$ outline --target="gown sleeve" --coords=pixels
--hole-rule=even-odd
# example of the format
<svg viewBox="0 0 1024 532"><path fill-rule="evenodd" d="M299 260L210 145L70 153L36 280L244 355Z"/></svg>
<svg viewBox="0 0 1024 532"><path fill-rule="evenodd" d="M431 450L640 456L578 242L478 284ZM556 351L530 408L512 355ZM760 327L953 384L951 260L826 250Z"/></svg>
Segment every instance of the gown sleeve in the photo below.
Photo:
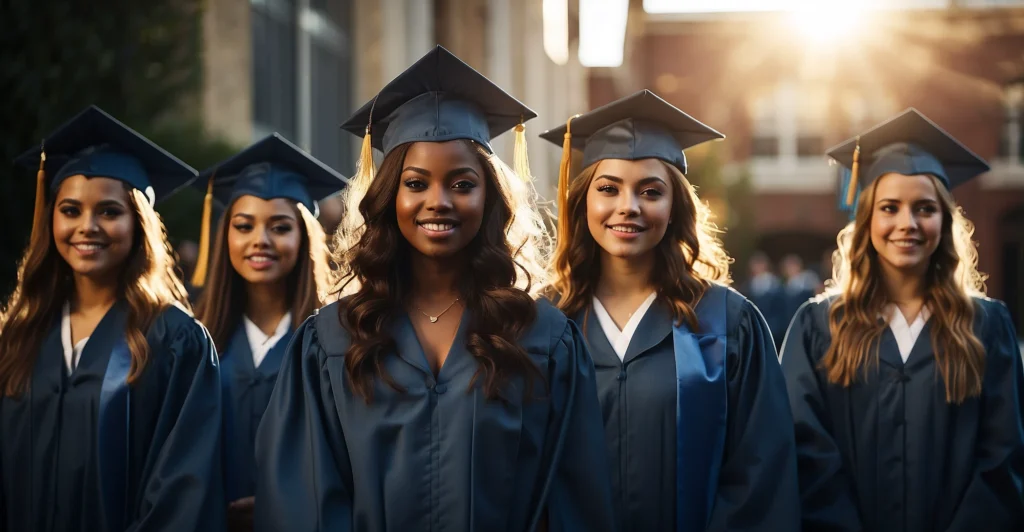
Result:
<svg viewBox="0 0 1024 532"><path fill-rule="evenodd" d="M786 396L786 386L770 331L763 317L748 300L730 297L727 306L738 307L738 327L729 331L727 341L729 406L726 444L716 497L708 527L710 531L771 530L782 532L800 530L800 507L792 420ZM735 311L731 307L727 312L731 316Z"/></svg>
<svg viewBox="0 0 1024 532"><path fill-rule="evenodd" d="M826 320L820 307L828 303L812 301L804 304L795 315L783 343L781 362L786 381L795 432L800 494L802 508L803 530L809 532L822 530L835 531L860 531L862 527L847 471L845 471L840 450L831 433L829 415L820 374L815 368L830 342Z"/></svg>
<svg viewBox="0 0 1024 532"><path fill-rule="evenodd" d="M166 375L164 383L140 382L141 387L163 385L165 390L145 464L138 495L139 503L127 531L142 531L223 530L225 523L221 453L221 401L219 367L214 343L204 328L181 311L170 309L174 316L166 317L156 327L159 331L148 336L152 354L163 360L152 360L154 366L169 359L165 373L153 366L154 373Z"/></svg>
<svg viewBox="0 0 1024 532"><path fill-rule="evenodd" d="M351 473L343 475L342 468L349 468L348 454L341 425L328 406L334 404L330 376L325 365L324 351L317 338L315 320L312 316L296 331L283 357L276 385L257 433L256 452L257 470L255 508L255 530L271 532L283 531L300 532L328 530L342 532L352 530Z"/></svg>
<svg viewBox="0 0 1024 532"><path fill-rule="evenodd" d="M1018 342L1008 310L1000 301L982 301L978 312L985 312L984 336L980 338L985 346L986 374L982 392L982 404L973 476L955 512L947 530L968 532L982 528L989 530L1024 530L1024 495L1021 490L1024 483L1024 428L1021 423L1024 406L1024 379Z"/></svg>
<svg viewBox="0 0 1024 532"><path fill-rule="evenodd" d="M552 389L552 406L560 411L553 418L563 420L559 440L562 444L547 504L547 531L554 532L585 530L598 532L614 530L614 519L612 513L610 475L607 467L607 456L603 423L597 392L595 371L582 334L572 321L567 321L566 328L555 347L554 360L562 363L556 366Z"/></svg>

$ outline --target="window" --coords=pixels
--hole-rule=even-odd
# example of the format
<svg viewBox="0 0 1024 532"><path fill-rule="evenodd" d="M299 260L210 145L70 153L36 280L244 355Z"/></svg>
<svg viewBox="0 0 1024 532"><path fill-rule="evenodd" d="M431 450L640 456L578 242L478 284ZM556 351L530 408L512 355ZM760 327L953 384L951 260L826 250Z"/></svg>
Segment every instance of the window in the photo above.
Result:
<svg viewBox="0 0 1024 532"><path fill-rule="evenodd" d="M257 139L275 131L304 148L323 162L339 170L351 167L352 158L350 146L339 127L350 111L350 51L347 32L351 6L349 0L251 0L252 11L253 81L253 136Z"/></svg>
<svg viewBox="0 0 1024 532"><path fill-rule="evenodd" d="M753 102L751 108L752 129L751 150L751 156L757 158L776 158L780 155L778 114L779 110L774 91L758 96Z"/></svg>
<svg viewBox="0 0 1024 532"><path fill-rule="evenodd" d="M1010 84L1004 89L1005 120L1001 138L999 156L1011 164L1018 165L1024 164L1024 124L1024 79Z"/></svg>

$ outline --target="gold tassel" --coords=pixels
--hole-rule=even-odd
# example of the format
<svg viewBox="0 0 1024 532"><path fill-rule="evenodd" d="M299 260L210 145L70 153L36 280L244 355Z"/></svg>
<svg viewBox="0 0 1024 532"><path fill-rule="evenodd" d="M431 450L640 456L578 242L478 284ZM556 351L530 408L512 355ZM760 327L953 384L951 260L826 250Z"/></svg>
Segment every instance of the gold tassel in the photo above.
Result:
<svg viewBox="0 0 1024 532"><path fill-rule="evenodd" d="M847 206L852 206L855 199L858 180L859 166L860 150L859 135L856 139L856 144L853 156L853 160L851 168L851 175L849 185L847 190L846 203Z"/></svg>
<svg viewBox="0 0 1024 532"><path fill-rule="evenodd" d="M45 199L46 189L45 164L46 158L44 145L41 144L39 167L37 171L37 183L33 219L33 224L30 238L30 242L35 242L38 235L39 229L43 223L46 215L46 197Z"/></svg>
<svg viewBox="0 0 1024 532"><path fill-rule="evenodd" d="M530 168L527 149L527 142L525 132L525 126L521 119L520 123L515 128L514 143L513 166L515 173L523 180L528 182L533 180Z"/></svg>
<svg viewBox="0 0 1024 532"><path fill-rule="evenodd" d="M568 242L568 235L570 228L570 224L567 201L568 187L570 177L572 149L571 142L572 137L571 132L571 121L580 115L574 115L567 120L566 125L566 131L563 138L562 156L560 164L557 197L558 220L558 233L557 238L559 242Z"/></svg>
<svg viewBox="0 0 1024 532"><path fill-rule="evenodd" d="M214 173L209 180L206 194L204 199L201 223L201 229L199 249L196 265L192 278L192 285L198 288L204 286L207 274L209 263L211 222L212 212Z"/></svg>

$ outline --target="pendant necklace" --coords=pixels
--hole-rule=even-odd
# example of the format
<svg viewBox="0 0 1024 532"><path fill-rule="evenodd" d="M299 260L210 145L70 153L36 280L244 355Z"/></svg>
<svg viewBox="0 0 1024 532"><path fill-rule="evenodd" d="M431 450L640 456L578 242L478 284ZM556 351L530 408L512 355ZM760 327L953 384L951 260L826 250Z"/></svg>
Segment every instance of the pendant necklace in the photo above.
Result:
<svg viewBox="0 0 1024 532"><path fill-rule="evenodd" d="M428 318L431 323L436 323L440 317L444 315L456 303L461 299L456 298L450 305L437 315L431 315L425 312L419 307L414 305L417 310L426 317Z"/></svg>

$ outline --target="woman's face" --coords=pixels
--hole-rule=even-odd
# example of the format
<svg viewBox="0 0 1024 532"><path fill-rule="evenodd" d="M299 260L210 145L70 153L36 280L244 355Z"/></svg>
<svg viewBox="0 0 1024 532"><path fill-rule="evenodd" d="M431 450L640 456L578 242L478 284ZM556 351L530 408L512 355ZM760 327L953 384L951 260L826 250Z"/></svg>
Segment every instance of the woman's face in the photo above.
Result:
<svg viewBox="0 0 1024 532"><path fill-rule="evenodd" d="M870 230L871 242L878 255L883 271L896 271L918 275L925 275L931 257L937 248L941 238L943 213L934 181L929 175L905 175L890 173L877 179L872 209Z"/></svg>
<svg viewBox="0 0 1024 532"><path fill-rule="evenodd" d="M230 215L227 242L231 265L246 282L255 284L283 282L296 266L302 241L302 232L296 209L291 200L280 198L266 200L248 195L237 198L228 214Z"/></svg>
<svg viewBox="0 0 1024 532"><path fill-rule="evenodd" d="M136 218L127 189L121 181L110 178L76 175L65 179L60 186L55 199L52 222L54 243L59 253L75 274L102 281L116 282L132 250L135 230Z"/></svg>
<svg viewBox="0 0 1024 532"><path fill-rule="evenodd" d="M470 144L464 141L418 142L411 145L406 155L401 174L396 199L397 224L402 234L416 252L424 256L435 258L448 258L461 252L479 232L484 217L487 177L476 153Z"/></svg>
<svg viewBox="0 0 1024 532"><path fill-rule="evenodd" d="M673 190L669 180L673 178L659 159L645 159L633 161L616 159L607 159L599 162L587 192L586 203L587 222L591 234L596 242L605 253L618 258L635 258L652 252L664 237L671 219L673 196Z"/></svg>

